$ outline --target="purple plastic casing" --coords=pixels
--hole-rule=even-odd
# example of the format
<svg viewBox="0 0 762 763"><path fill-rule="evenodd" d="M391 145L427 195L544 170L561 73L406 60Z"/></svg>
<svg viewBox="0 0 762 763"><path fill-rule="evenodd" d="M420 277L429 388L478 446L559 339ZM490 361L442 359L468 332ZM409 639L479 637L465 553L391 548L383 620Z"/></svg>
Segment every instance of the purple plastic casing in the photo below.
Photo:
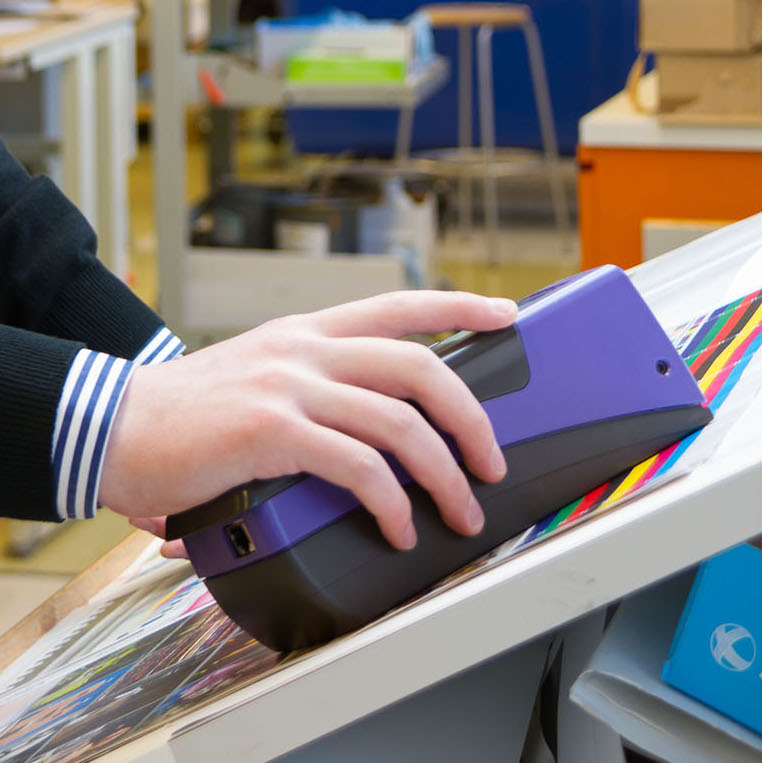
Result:
<svg viewBox="0 0 762 763"><path fill-rule="evenodd" d="M625 273L615 266L604 266L559 282L521 301L516 324L530 368L530 382L522 389L482 402L491 421L499 444L503 447L557 431L620 416L659 409L704 404L703 395L673 345ZM311 475L303 480L233 518L185 536L185 544L198 576L217 575L259 561L291 546L360 506L353 493ZM236 555L224 527L237 520L244 521L256 550L242 558ZM386 457L402 484L412 479L392 456ZM661 361L668 363L668 373L655 373L656 364Z"/></svg>

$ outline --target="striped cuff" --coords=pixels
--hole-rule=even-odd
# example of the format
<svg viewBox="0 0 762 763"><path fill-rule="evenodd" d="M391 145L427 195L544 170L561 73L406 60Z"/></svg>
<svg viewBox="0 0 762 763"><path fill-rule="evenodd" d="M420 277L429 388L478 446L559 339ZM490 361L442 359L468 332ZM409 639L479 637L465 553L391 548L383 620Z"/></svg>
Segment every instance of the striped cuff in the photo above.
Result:
<svg viewBox="0 0 762 763"><path fill-rule="evenodd" d="M97 493L105 448L117 408L134 367L132 362L105 354L83 349L75 357L66 379L57 411L53 437L53 469L57 511L61 518L93 518L97 508Z"/></svg>
<svg viewBox="0 0 762 763"><path fill-rule="evenodd" d="M60 518L84 519L94 517L98 507L97 498L104 457L114 419L134 367L168 361L185 351L185 345L166 328L160 328L136 357L130 361L85 349L79 351L75 357L67 376L57 410L52 443L52 458L57 510Z"/></svg>
<svg viewBox="0 0 762 763"><path fill-rule="evenodd" d="M162 327L153 336L133 360L133 363L140 365L148 365L163 362L171 359L183 353L186 348L184 344L166 327Z"/></svg>

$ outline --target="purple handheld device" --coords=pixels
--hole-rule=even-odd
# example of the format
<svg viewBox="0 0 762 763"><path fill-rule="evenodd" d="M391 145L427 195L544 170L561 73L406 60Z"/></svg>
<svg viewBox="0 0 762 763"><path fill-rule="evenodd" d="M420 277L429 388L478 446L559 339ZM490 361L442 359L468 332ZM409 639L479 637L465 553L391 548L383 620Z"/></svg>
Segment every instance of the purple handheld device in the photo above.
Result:
<svg viewBox="0 0 762 763"><path fill-rule="evenodd" d="M225 612L253 636L275 649L290 650L316 644L365 624L569 502L709 422L713 418L694 379L625 273L613 266L605 266L556 283L520 301L516 325L494 332L457 334L431 348L467 383L488 414L508 464L508 476L499 484L488 484L467 475L487 517L483 532L475 538L462 537L444 526L429 495L417 485L391 455L386 457L411 498L419 540L415 550L398 553L383 539L372 517L349 491L305 473L247 484L168 520L167 537L183 539L194 567Z"/></svg>

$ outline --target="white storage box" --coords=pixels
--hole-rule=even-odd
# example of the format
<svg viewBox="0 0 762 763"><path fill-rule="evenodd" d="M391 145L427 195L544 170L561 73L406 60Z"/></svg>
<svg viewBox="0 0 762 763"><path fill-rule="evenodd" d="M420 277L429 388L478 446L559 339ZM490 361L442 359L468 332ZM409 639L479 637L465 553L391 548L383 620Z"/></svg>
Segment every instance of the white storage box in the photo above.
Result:
<svg viewBox="0 0 762 763"><path fill-rule="evenodd" d="M404 60L408 62L408 69L413 57L413 31L405 24L375 24L302 26L275 25L263 20L255 26L256 57L259 67L268 73L283 75L289 56L300 51L319 49L336 57L368 57L370 51L375 58Z"/></svg>

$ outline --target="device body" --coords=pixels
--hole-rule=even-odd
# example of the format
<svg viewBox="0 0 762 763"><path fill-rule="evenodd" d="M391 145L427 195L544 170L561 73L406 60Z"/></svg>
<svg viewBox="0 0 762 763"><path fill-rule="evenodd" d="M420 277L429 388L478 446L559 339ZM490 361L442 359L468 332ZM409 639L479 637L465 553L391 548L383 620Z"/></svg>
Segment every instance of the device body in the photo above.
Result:
<svg viewBox="0 0 762 763"><path fill-rule="evenodd" d="M488 484L468 475L487 520L480 536L466 539L444 525L430 496L416 484L392 456L385 455L411 499L419 540L413 551L396 552L381 535L374 520L350 492L310 475L296 475L244 485L209 503L168 519L168 537L183 537L193 566L227 614L263 643L283 651L320 643L368 622L576 498L709 422L712 416L693 377L625 273L610 265L556 283L521 301L515 326L495 332L456 335L431 348L466 382L488 414L508 465L508 474L500 484Z"/></svg>

